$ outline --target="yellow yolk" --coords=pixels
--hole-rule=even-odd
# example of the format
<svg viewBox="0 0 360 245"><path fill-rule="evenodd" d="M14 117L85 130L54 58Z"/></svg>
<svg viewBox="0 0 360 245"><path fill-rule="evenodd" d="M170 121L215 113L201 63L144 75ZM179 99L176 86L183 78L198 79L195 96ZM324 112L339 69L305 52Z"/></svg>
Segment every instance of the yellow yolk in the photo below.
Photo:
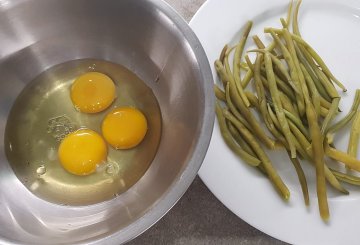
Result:
<svg viewBox="0 0 360 245"><path fill-rule="evenodd" d="M89 72L82 75L76 79L72 85L71 90L71 98L74 106L82 112L87 113L96 113L104 110L111 105L115 97L115 86L111 78L104 74L97 72Z"/></svg>
<svg viewBox="0 0 360 245"><path fill-rule="evenodd" d="M88 175L95 172L97 165L102 164L106 160L107 154L107 149L106 144L102 137L97 133L91 130L87 129L80 129L66 136L61 143L58 152L58 156L61 163L64 168L69 172L76 175Z"/></svg>
<svg viewBox="0 0 360 245"><path fill-rule="evenodd" d="M128 107L121 107L112 111L107 115L103 121L102 126L102 133L106 141L116 149L127 149L132 148L138 145L143 139L147 131L147 121L145 117L142 112L134 108Z"/></svg>

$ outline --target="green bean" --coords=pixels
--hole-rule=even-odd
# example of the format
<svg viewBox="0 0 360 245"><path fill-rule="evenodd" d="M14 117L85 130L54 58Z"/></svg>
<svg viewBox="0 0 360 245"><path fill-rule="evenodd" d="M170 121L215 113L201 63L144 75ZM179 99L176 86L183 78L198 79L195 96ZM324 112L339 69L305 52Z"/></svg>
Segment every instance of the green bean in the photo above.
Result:
<svg viewBox="0 0 360 245"><path fill-rule="evenodd" d="M214 90L216 98L224 102L226 101L225 96L225 92L220 89L215 83L214 86Z"/></svg>
<svg viewBox="0 0 360 245"><path fill-rule="evenodd" d="M292 81L290 76L287 71L287 69L278 58L274 55L270 53L269 53L274 64L274 70L277 83L278 84L280 89L285 92L288 96L294 98L295 96L292 91L291 88L297 93L300 93L296 86ZM264 53L269 51L258 49L254 49L247 52L257 52ZM285 82L283 81L287 81L290 86L290 88ZM266 69L262 67L264 70ZM280 78L283 77L284 79Z"/></svg>
<svg viewBox="0 0 360 245"><path fill-rule="evenodd" d="M325 89L329 94L331 98L335 98L339 96L336 90L331 82L321 69L320 70L313 60L314 58L311 52L305 47L301 45L305 44L301 42L299 43L298 41L300 51L302 52L312 68L317 75L319 79L320 83L321 82ZM266 28L265 31L268 32L273 33L276 35L275 33L282 34L284 33L284 30L277 29L273 28ZM293 34L290 34L292 38L296 41L302 40L301 37L297 36Z"/></svg>
<svg viewBox="0 0 360 245"><path fill-rule="evenodd" d="M264 49L266 48L264 44L261 40L257 35L255 35L252 37L254 42L259 49Z"/></svg>
<svg viewBox="0 0 360 245"><path fill-rule="evenodd" d="M249 91L245 91L245 94L248 98L250 102L250 106L252 107L256 107L254 108L258 109L260 108L259 101L256 95L253 93Z"/></svg>
<svg viewBox="0 0 360 245"><path fill-rule="evenodd" d="M230 80L229 84L230 88L230 94L231 98L234 103L234 104L239 110L243 117L247 120L253 131L256 136L265 143L265 145L271 149L274 149L275 145L275 141L267 136L264 131L263 129L256 120L252 113L251 112L248 107L247 108L241 99L235 87L235 86L234 82Z"/></svg>
<svg viewBox="0 0 360 245"><path fill-rule="evenodd" d="M298 0L296 5L295 8L293 16L293 23L292 28L293 26L293 31L296 35L301 36L298 25L298 18L299 8L301 4L302 1L300 0Z"/></svg>
<svg viewBox="0 0 360 245"><path fill-rule="evenodd" d="M333 169L331 169L332 173L340 180L349 184L360 186L360 178L356 176L354 176L337 171Z"/></svg>
<svg viewBox="0 0 360 245"><path fill-rule="evenodd" d="M293 40L300 44L304 46L306 50L316 62L324 73L339 87L345 92L347 91L343 84L337 79L336 79L320 56L317 53L308 43L299 36L291 33L291 36ZM272 32L277 33L282 34L283 30L272 28L267 28L266 27L265 32L274 31Z"/></svg>
<svg viewBox="0 0 360 245"><path fill-rule="evenodd" d="M332 187L344 194L348 195L349 193L341 184L336 177L332 171L325 165L325 175L328 182Z"/></svg>
<svg viewBox="0 0 360 245"><path fill-rule="evenodd" d="M245 55L245 60L250 70L254 71L254 66L251 61L248 55Z"/></svg>
<svg viewBox="0 0 360 245"><path fill-rule="evenodd" d="M232 82L235 86L235 87L238 92L240 97L243 101L245 105L245 106L249 107L250 106L250 102L248 100L240 83L240 78L239 80L237 76L235 77L231 71L229 63L228 58L230 51L227 51L225 55L224 63L226 72L230 82ZM234 70L237 66L233 68Z"/></svg>
<svg viewBox="0 0 360 245"><path fill-rule="evenodd" d="M314 109L310 104L306 106L306 113L309 124L310 134L312 139L312 143L313 159L315 164L316 172L316 181L318 201L319 208L320 214L323 220L326 221L329 219L329 211L327 199L326 184L325 182L324 157L323 141L319 126L318 126L316 113Z"/></svg>
<svg viewBox="0 0 360 245"><path fill-rule="evenodd" d="M290 137L291 139L291 140L294 144L297 151L299 152L301 156L305 158L309 158L307 153L305 150L305 149L298 140L292 133ZM268 110L270 117L273 121L274 124L277 129L281 130L281 127L279 122L275 114L272 110L269 104L268 106ZM287 150L289 150L289 146L286 141L284 137L275 129L275 133L271 130L270 130L279 141L282 142L282 143Z"/></svg>
<svg viewBox="0 0 360 245"><path fill-rule="evenodd" d="M298 89L291 79L291 78L285 67L281 61L275 56L271 54L270 55L273 62L286 79L291 87L296 93L300 93Z"/></svg>
<svg viewBox="0 0 360 245"><path fill-rule="evenodd" d="M258 166L261 162L260 160L252 156L239 147L234 141L227 127L225 118L223 114L222 110L219 104L217 102L216 105L216 113L218 120L221 133L223 138L225 142L228 146L234 153L240 157L247 163L252 166Z"/></svg>
<svg viewBox="0 0 360 245"><path fill-rule="evenodd" d="M265 95L265 91L261 80L261 76L260 72L261 68L261 63L263 59L263 55L262 54L258 54L256 58L254 69L254 78L256 93L258 94L259 108L261 114L264 120L267 127L269 128L273 128L274 126L271 119L268 114L267 111L267 107Z"/></svg>
<svg viewBox="0 0 360 245"><path fill-rule="evenodd" d="M219 61L223 64L224 63L225 55L228 49L229 48L227 44L223 47L223 48L221 52L219 57Z"/></svg>
<svg viewBox="0 0 360 245"><path fill-rule="evenodd" d="M291 113L297 117L300 118L300 117L297 110L295 108L293 104L292 103L292 102L284 93L280 92L280 99L282 103L284 110L285 110Z"/></svg>
<svg viewBox="0 0 360 245"><path fill-rule="evenodd" d="M299 36L294 34L291 34L293 39L297 42L305 46L305 47L310 54L325 74L339 87L344 91L342 92L346 92L347 90L343 84L333 75L322 59L312 47L305 41Z"/></svg>
<svg viewBox="0 0 360 245"><path fill-rule="evenodd" d="M311 146L311 145L306 137L292 121L289 121L289 126L293 134L298 141L302 147L302 148L306 150L312 147Z"/></svg>
<svg viewBox="0 0 360 245"><path fill-rule="evenodd" d="M360 160L359 160L354 157L349 155L350 154L345 153L327 145L325 148L325 151L326 155L333 159L334 159L345 164L345 166L346 166L357 171L360 171Z"/></svg>
<svg viewBox="0 0 360 245"><path fill-rule="evenodd" d="M274 74L276 83L280 90L288 97L293 101L296 101L296 97L291 90L291 88L286 85L281 79ZM268 89L268 83L267 79L263 76L261 76L262 82L263 80L264 86L266 86ZM261 71L266 73L265 69ZM264 74L265 76L267 75L265 74Z"/></svg>
<svg viewBox="0 0 360 245"><path fill-rule="evenodd" d="M306 100L309 96L309 92L307 87L306 85L305 78L302 72L299 61L297 57L297 56L293 41L291 38L290 33L287 29L284 29L283 33L284 35L283 36L287 45L288 46L286 46L293 60L295 70L296 70L298 76L300 88L300 91L302 91L304 96L305 104L306 106Z"/></svg>
<svg viewBox="0 0 360 245"><path fill-rule="evenodd" d="M233 138L240 147L249 154L255 158L257 158L255 152L254 152L246 141L244 141L240 134L233 124L230 121L226 120L229 131L231 134Z"/></svg>
<svg viewBox="0 0 360 245"><path fill-rule="evenodd" d="M323 139L318 122L317 115L313 106L311 102L308 94L304 93L305 104L307 120L309 124L309 128L310 134L312 141L312 146L313 160L315 164L316 174L316 185L317 189L318 203L320 215L324 221L328 220L330 215L328 205L327 198L325 168L323 143ZM306 84L302 84L304 89L305 85ZM303 88L303 92L305 91Z"/></svg>
<svg viewBox="0 0 360 245"><path fill-rule="evenodd" d="M266 154L262 149L260 145L249 130L247 130L245 126L238 121L236 119L229 111L224 111L224 116L233 123L240 133L249 144L252 148L259 158L267 173L270 179L276 188L276 189L282 197L284 200L288 200L290 198L290 194L289 190L284 183L281 178L277 173L272 164L270 160Z"/></svg>
<svg viewBox="0 0 360 245"><path fill-rule="evenodd" d="M353 118L356 113L357 109L358 110L360 102L360 89L357 89L355 95L354 101L350 110L348 114L342 119L336 123L334 124L328 129L327 134L331 134L337 131L348 124Z"/></svg>
<svg viewBox="0 0 360 245"><path fill-rule="evenodd" d="M328 94L324 87L321 83L316 74L308 62L305 58L300 49L297 43L295 43L294 46L298 57L301 63L304 67L306 70L306 71L311 78L315 85L320 95L328 101L331 101L331 97ZM316 69L318 68L316 67L315 67Z"/></svg>
<svg viewBox="0 0 360 245"><path fill-rule="evenodd" d="M269 104L267 104L267 106L268 114L271 120L274 127L268 128L270 132L274 135L274 137L278 140L279 144L282 144L285 149L287 144L285 139L282 134L282 133L279 132L278 129L280 130L280 126L278 123L278 121L275 114L273 112Z"/></svg>
<svg viewBox="0 0 360 245"><path fill-rule="evenodd" d="M232 74L229 62L229 56L232 51L235 50L236 46L230 48L229 49L229 46L225 53L224 58L223 64L225 68L227 75L228 73L229 78L233 78L234 77L230 76Z"/></svg>
<svg viewBox="0 0 360 245"><path fill-rule="evenodd" d="M307 130L304 126L301 120L297 117L293 115L293 114L286 110L284 110L284 112L286 116L300 131L309 141L310 137L309 134Z"/></svg>
<svg viewBox="0 0 360 245"><path fill-rule="evenodd" d="M320 115L321 99L319 98L321 98L317 89L311 77L302 63L300 63L300 68L302 71L304 75L305 81L307 82L307 86L308 86L311 93L311 98L317 115Z"/></svg>
<svg viewBox="0 0 360 245"><path fill-rule="evenodd" d="M291 134L289 126L285 116L281 102L279 96L279 92L276 84L275 77L272 67L272 61L270 56L269 53L265 53L264 59L265 61L266 72L269 84L269 88L272 98L274 105L276 115L279 121L281 127L281 131L282 131L288 144L290 149L291 155L294 159L296 156L296 150L293 143L290 138L290 134Z"/></svg>
<svg viewBox="0 0 360 245"><path fill-rule="evenodd" d="M227 82L231 81L230 80L220 60L217 60L214 62L215 68L220 79L223 84L224 88L226 86Z"/></svg>
<svg viewBox="0 0 360 245"><path fill-rule="evenodd" d="M360 111L357 111L353 122L351 127L349 143L348 144L348 148L347 152L350 156L357 157L359 141L360 137Z"/></svg>
<svg viewBox="0 0 360 245"><path fill-rule="evenodd" d="M296 171L301 187L305 204L307 206L309 206L310 202L309 198L308 187L306 177L304 172L298 159L296 158L291 158L290 152L288 152L289 157Z"/></svg>
<svg viewBox="0 0 360 245"><path fill-rule="evenodd" d="M236 46L233 62L233 75L237 89L246 106L250 106L250 103L244 93L244 92L243 88L241 84L240 73L240 63L243 51L247 38L252 26L252 22L248 21L245 27L243 35L241 39L237 45Z"/></svg>
<svg viewBox="0 0 360 245"><path fill-rule="evenodd" d="M328 109L330 109L331 105L332 104L325 99L321 97L320 98L320 105L325 108Z"/></svg>
<svg viewBox="0 0 360 245"><path fill-rule="evenodd" d="M281 127L277 117L276 118L276 114L273 111L270 105L271 104L267 104L267 106L270 118L272 119L273 123L277 129L281 131Z"/></svg>
<svg viewBox="0 0 360 245"><path fill-rule="evenodd" d="M321 107L320 110L320 114L322 117L326 117L327 113L328 115L329 110L323 107Z"/></svg>
<svg viewBox="0 0 360 245"><path fill-rule="evenodd" d="M286 20L286 25L285 25L287 29L289 27L291 19L291 15L293 6L293 0L291 0L291 1L288 8Z"/></svg>
<svg viewBox="0 0 360 245"><path fill-rule="evenodd" d="M298 74L293 60L290 53L289 52L278 36L270 29L269 32L278 45L281 49L285 59L289 67L291 79L296 86L300 92L299 94L296 94L297 103L299 110L300 115L303 115L305 112L305 108L304 99L301 90Z"/></svg>
<svg viewBox="0 0 360 245"><path fill-rule="evenodd" d="M304 55L304 56L307 60L312 68L315 72L319 80L323 86L324 88L332 99L335 98L339 97L339 95L335 88L331 82L328 78L323 72L323 71L319 69L313 60L311 56L306 49L300 46L299 47L299 48Z"/></svg>
<svg viewBox="0 0 360 245"><path fill-rule="evenodd" d="M321 129L321 133L323 136L328 128L329 123L332 121L337 112L340 100L340 98L334 98L332 102L331 106L329 110L329 112L326 116L323 122Z"/></svg>
<svg viewBox="0 0 360 245"><path fill-rule="evenodd" d="M249 129L251 129L251 127L248 123L238 111L234 105L231 99L230 92L230 87L228 82L226 86L225 96L225 100L230 110L236 118L240 121Z"/></svg>
<svg viewBox="0 0 360 245"><path fill-rule="evenodd" d="M241 82L241 86L245 89L253 77L253 73L251 69L248 69L248 70Z"/></svg>

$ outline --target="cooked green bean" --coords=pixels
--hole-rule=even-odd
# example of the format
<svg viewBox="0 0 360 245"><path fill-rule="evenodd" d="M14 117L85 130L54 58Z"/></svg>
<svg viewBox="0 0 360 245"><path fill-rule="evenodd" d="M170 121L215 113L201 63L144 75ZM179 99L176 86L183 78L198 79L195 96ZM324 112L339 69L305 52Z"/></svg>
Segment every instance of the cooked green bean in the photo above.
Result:
<svg viewBox="0 0 360 245"><path fill-rule="evenodd" d="M276 43L280 48L289 67L291 79L296 86L298 90L299 92L301 92L296 94L297 103L299 110L300 115L304 115L305 111L305 107L303 95L301 91L302 91L300 85L298 74L296 70L295 65L290 53L289 52L278 36L270 29L269 32L273 38L276 42Z"/></svg>
<svg viewBox="0 0 360 245"><path fill-rule="evenodd" d="M311 93L311 98L317 115L320 115L321 99L321 97L316 87L314 82L306 69L302 63L300 63L300 68L302 71L306 82L309 89Z"/></svg>
<svg viewBox="0 0 360 245"><path fill-rule="evenodd" d="M325 99L321 97L320 98L320 105L325 108L328 109L330 109L331 105L331 103ZM339 109L338 110L339 112Z"/></svg>
<svg viewBox="0 0 360 245"><path fill-rule="evenodd" d="M285 110L291 113L295 116L299 118L300 118L299 114L292 102L284 93L280 92L279 95L280 93L280 97L284 110Z"/></svg>
<svg viewBox="0 0 360 245"><path fill-rule="evenodd" d="M355 157L356 159L358 152L358 148L360 136L360 111L357 111L353 122L351 127L350 136L347 153L351 156Z"/></svg>
<svg viewBox="0 0 360 245"><path fill-rule="evenodd" d="M248 36L252 26L252 22L248 21L245 27L243 35L239 42L236 46L235 51L233 62L233 75L237 89L246 106L247 106L251 105L244 93L243 87L242 87L241 83L240 64L243 51Z"/></svg>
<svg viewBox="0 0 360 245"><path fill-rule="evenodd" d="M264 49L266 48L264 44L261 40L257 35L255 35L252 37L254 42L259 49Z"/></svg>
<svg viewBox="0 0 360 245"><path fill-rule="evenodd" d="M300 93L298 89L291 79L291 78L287 70L283 64L277 57L272 54L270 54L271 58L273 62L286 79L289 84L293 90L297 93Z"/></svg>
<svg viewBox="0 0 360 245"><path fill-rule="evenodd" d="M327 113L328 115L329 110L323 107L321 107L320 110L320 114L322 117L326 117Z"/></svg>
<svg viewBox="0 0 360 245"><path fill-rule="evenodd" d="M345 153L327 145L325 148L326 155L333 159L334 159L345 164L345 166L357 171L360 171L360 160L359 160L354 157L349 155L350 154Z"/></svg>
<svg viewBox="0 0 360 245"><path fill-rule="evenodd" d="M265 143L265 145L271 149L275 149L275 141L267 136L264 131L262 127L259 124L251 112L248 107L246 107L239 95L236 89L234 82L230 80L229 84L230 88L230 94L231 98L234 103L234 104L239 111L248 122L250 125L255 135L261 140Z"/></svg>
<svg viewBox="0 0 360 245"><path fill-rule="evenodd" d="M241 86L245 89L253 77L253 73L251 69L248 69L248 70L241 82Z"/></svg>
<svg viewBox="0 0 360 245"><path fill-rule="evenodd" d="M339 87L345 92L347 91L343 84L337 79L336 79L327 66L320 56L317 53L308 43L299 36L291 33L291 36L293 40L300 44L304 46L306 50L316 62L324 73ZM284 30L273 28L265 28L265 32L269 32L272 31L275 35L275 33L282 34Z"/></svg>
<svg viewBox="0 0 360 245"><path fill-rule="evenodd" d="M270 117L269 116L267 112L267 105L265 96L265 92L263 84L261 80L261 76L260 72L261 68L261 63L263 59L263 55L262 54L258 54L256 58L254 69L254 78L256 93L258 94L259 108L261 114L264 120L267 127L269 128L273 128L274 126Z"/></svg>
<svg viewBox="0 0 360 245"><path fill-rule="evenodd" d="M355 176L343 173L333 169L331 169L332 173L340 180L349 184L360 186L360 177Z"/></svg>
<svg viewBox="0 0 360 245"><path fill-rule="evenodd" d="M306 177L304 172L298 159L296 158L292 158L290 154L292 153L288 152L289 157L296 171L301 187L305 204L307 206L309 206L310 203L308 189Z"/></svg>
<svg viewBox="0 0 360 245"><path fill-rule="evenodd" d="M220 89L215 83L214 86L214 91L216 98L224 102L226 101L225 94L225 92Z"/></svg>
<svg viewBox="0 0 360 245"><path fill-rule="evenodd" d="M291 155L294 159L296 156L296 150L294 145L292 141L291 142L290 134L291 134L289 126L284 113L281 101L279 97L279 92L276 84L275 77L272 67L272 61L270 56L269 53L265 53L264 60L265 62L266 72L269 84L269 88L272 99L274 104L275 112L280 124L281 128L286 140L289 145Z"/></svg>
<svg viewBox="0 0 360 245"><path fill-rule="evenodd" d="M327 221L330 215L328 206L327 197L326 185L325 180L324 159L323 138L321 134L319 126L317 122L317 118L316 113L313 107L309 103L306 107L306 113L309 124L309 129L312 140L312 144L313 158L315 164L316 174L316 181L318 201L319 208L320 214L323 220Z"/></svg>
<svg viewBox="0 0 360 245"><path fill-rule="evenodd" d="M300 118L297 117L293 115L293 114L286 110L284 110L284 112L286 116L301 132L309 141L310 137L309 134L307 130L304 126Z"/></svg>
<svg viewBox="0 0 360 245"><path fill-rule="evenodd" d="M225 100L230 110L236 118L240 121L249 129L251 129L251 127L248 123L239 112L234 105L231 99L230 92L230 88L229 83L227 83L225 93Z"/></svg>
<svg viewBox="0 0 360 245"><path fill-rule="evenodd" d="M293 26L293 31L296 35L301 36L298 25L298 18L299 8L301 4L302 1L300 0L298 0L296 5L295 8L293 15L293 20L292 24L293 22L292 28Z"/></svg>
<svg viewBox="0 0 360 245"><path fill-rule="evenodd" d="M318 68L316 64L313 60L311 56L306 49L300 46L299 47L299 48L304 55L304 56L316 74L319 80L323 86L324 88L332 99L335 98L340 97L338 93L333 85L326 75L325 75L323 71Z"/></svg>
<svg viewBox="0 0 360 245"><path fill-rule="evenodd" d="M233 124L230 121L226 120L229 131L231 134L233 138L240 147L249 154L255 158L257 158L255 152L254 152L246 141L244 141L240 134Z"/></svg>
<svg viewBox="0 0 360 245"><path fill-rule="evenodd" d="M287 13L286 22L285 20L286 25L284 25L288 28L290 24L291 19L291 15L293 6L293 0L291 0L288 8Z"/></svg>
<svg viewBox="0 0 360 245"><path fill-rule="evenodd" d="M270 160L266 154L262 149L260 145L249 130L247 130L245 126L238 121L236 119L229 111L224 111L224 116L233 123L245 140L247 141L259 158L267 173L270 179L276 188L276 189L282 197L284 200L288 200L290 198L290 194L289 190L284 183L281 178L277 173L272 164Z"/></svg>
<svg viewBox="0 0 360 245"><path fill-rule="evenodd" d="M291 100L296 102L296 97L288 86L274 74L276 83L280 91L278 92L283 92L287 97L291 99ZM264 77L262 74L261 79L264 85L268 90L269 86L267 79L265 78L266 74L266 73L265 69L261 71L264 72Z"/></svg>
<svg viewBox="0 0 360 245"><path fill-rule="evenodd" d="M222 110L219 104L217 102L216 105L216 113L218 120L221 133L223 138L225 142L232 151L237 155L243 159L247 163L252 166L258 166L261 162L260 160L252 156L239 147L234 141L227 127L225 118L223 114Z"/></svg>
<svg viewBox="0 0 360 245"><path fill-rule="evenodd" d="M323 122L321 129L321 133L323 136L328 128L329 123L332 121L338 110L339 102L340 102L340 98L334 98L332 102L331 106L329 110L329 112L326 116Z"/></svg>
<svg viewBox="0 0 360 245"><path fill-rule="evenodd" d="M227 44L223 47L223 48L221 52L219 58L219 60L223 65L224 61L225 55L228 49L229 48Z"/></svg>
<svg viewBox="0 0 360 245"><path fill-rule="evenodd" d="M337 131L348 124L353 118L356 113L357 109L358 110L360 102L360 89L357 89L355 93L355 96L354 101L350 110L348 114L342 119L336 123L334 124L328 129L327 134L331 134Z"/></svg>
<svg viewBox="0 0 360 245"><path fill-rule="evenodd" d="M305 46L305 47L310 54L319 66L324 72L328 77L330 77L333 82L345 92L347 91L347 90L343 84L333 75L322 59L312 47L305 41L299 36L294 34L291 34L293 39L297 42Z"/></svg>
<svg viewBox="0 0 360 245"><path fill-rule="evenodd" d="M248 55L246 53L245 58L245 60L250 70L254 71L254 66L251 61Z"/></svg>
<svg viewBox="0 0 360 245"><path fill-rule="evenodd" d="M306 70L307 74L310 76L316 87L318 91L318 93L330 103L331 99L331 98L327 92L324 87L321 83L316 74L308 62L305 58L300 49L297 43L294 44L294 46L296 51L297 57L298 55L299 60ZM318 68L316 67L315 67L316 69Z"/></svg>
<svg viewBox="0 0 360 245"><path fill-rule="evenodd" d="M248 98L250 102L250 106L252 107L256 107L254 108L258 109L260 108L259 101L256 95L253 93L249 91L245 91L245 94Z"/></svg>
<svg viewBox="0 0 360 245"><path fill-rule="evenodd" d="M214 62L215 68L220 79L223 84L224 88L226 86L227 82L231 81L230 80L220 60L217 60Z"/></svg>

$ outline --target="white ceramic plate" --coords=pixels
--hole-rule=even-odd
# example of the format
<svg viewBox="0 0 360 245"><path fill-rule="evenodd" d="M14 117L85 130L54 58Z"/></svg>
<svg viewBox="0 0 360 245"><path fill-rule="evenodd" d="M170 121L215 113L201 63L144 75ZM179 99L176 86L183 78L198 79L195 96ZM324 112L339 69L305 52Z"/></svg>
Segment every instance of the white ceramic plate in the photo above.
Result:
<svg viewBox="0 0 360 245"><path fill-rule="evenodd" d="M329 202L331 217L330 223L324 223L319 216L315 189L313 168L305 166L309 184L311 203L310 208L305 208L300 187L294 169L285 155L277 153L270 155L275 167L291 191L291 199L289 203L283 202L274 190L269 181L256 171L242 162L227 147L222 139L216 121L209 150L199 174L202 179L215 196L234 213L249 224L275 238L294 244L360 244L360 188L344 185L352 193L347 197L329 189ZM304 38L316 49L326 62L337 78L345 84L348 90L341 102L342 116L348 112L354 97L355 89L360 87L360 1L350 0L304 0L300 10L299 20L300 28ZM202 43L212 65L226 43L235 44L238 40L242 29L247 20L253 20L254 24L251 34L263 34L263 28L268 26L280 27L279 18L286 17L286 12L289 0L255 0L251 1L227 0L208 0L195 15L190 24ZM345 151L348 139L348 133L345 129L338 134L336 141L337 147ZM213 70L214 80L218 82L214 68Z"/></svg>

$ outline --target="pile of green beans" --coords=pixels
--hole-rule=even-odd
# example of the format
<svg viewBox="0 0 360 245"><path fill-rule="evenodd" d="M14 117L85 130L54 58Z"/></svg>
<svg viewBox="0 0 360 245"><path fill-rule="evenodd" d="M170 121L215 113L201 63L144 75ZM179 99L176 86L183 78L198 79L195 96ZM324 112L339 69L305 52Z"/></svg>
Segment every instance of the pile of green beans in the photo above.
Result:
<svg viewBox="0 0 360 245"><path fill-rule="evenodd" d="M336 78L316 51L303 39L299 30L298 17L301 0L294 3L290 3L286 20L281 18L282 29L267 28L263 31L273 39L267 47L258 36L254 35L253 40L257 48L244 52L244 48L251 30L252 22L250 21L245 25L241 39L234 47L225 45L218 60L214 62L222 86L215 84L214 89L215 95L218 100L216 104L216 113L221 133L226 143L233 152L251 166L259 170L267 176L276 190L285 201L290 198L290 192L266 154L264 147L274 150L282 149L287 152L297 174L303 194L305 205L310 205L310 201L307 182L302 166L303 162L309 162L314 166L316 174L316 188L320 215L325 222L330 218L327 196L326 182L333 188L344 194L350 193L342 186L341 182L360 186L360 178L331 168L327 164L326 158L330 158L339 162L339 166L345 166L347 170L360 171L360 162L357 155L360 133L360 89L356 90L353 104L348 114L335 124L333 119L338 116L341 97L338 89L342 93L346 92L345 86ZM350 138L347 152L343 152L335 148L333 141L337 131L351 123ZM253 62L247 54L251 52L256 54L256 58ZM255 93L248 89L249 85L253 85Z"/></svg>

